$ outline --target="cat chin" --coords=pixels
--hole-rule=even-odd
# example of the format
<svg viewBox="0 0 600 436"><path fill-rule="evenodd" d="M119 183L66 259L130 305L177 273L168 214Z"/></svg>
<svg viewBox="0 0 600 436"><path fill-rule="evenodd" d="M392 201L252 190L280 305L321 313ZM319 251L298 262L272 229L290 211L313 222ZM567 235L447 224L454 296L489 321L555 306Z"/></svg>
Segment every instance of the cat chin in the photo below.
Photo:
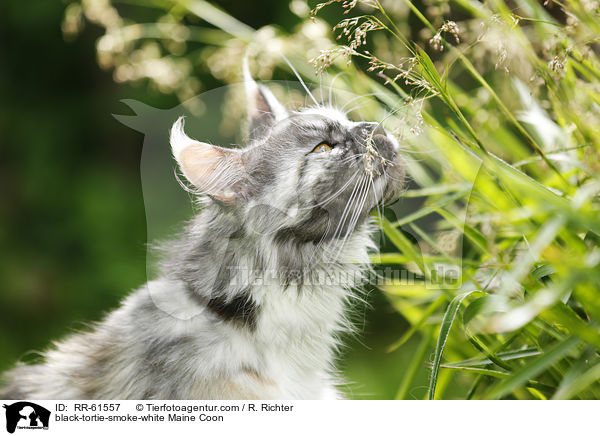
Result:
<svg viewBox="0 0 600 436"><path fill-rule="evenodd" d="M373 208L385 206L389 206L400 199L404 186L405 171L401 160L396 159L393 166L387 168L385 174L375 179L375 191L384 193L377 198L376 203Z"/></svg>

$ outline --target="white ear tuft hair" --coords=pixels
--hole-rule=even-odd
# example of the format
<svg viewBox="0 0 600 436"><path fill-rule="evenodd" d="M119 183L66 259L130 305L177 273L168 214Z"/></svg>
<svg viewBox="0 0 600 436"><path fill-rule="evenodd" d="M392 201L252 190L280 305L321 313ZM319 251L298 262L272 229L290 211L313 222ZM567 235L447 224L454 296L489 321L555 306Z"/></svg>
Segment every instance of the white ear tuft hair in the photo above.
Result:
<svg viewBox="0 0 600 436"><path fill-rule="evenodd" d="M191 138L187 136L184 130L184 116L180 116L173 125L170 131L170 143L172 150L173 155L179 163L181 151L185 148L197 142Z"/></svg>
<svg viewBox="0 0 600 436"><path fill-rule="evenodd" d="M256 86L256 84L253 79L250 70L249 66L248 57L246 54L243 59L242 69L243 77L243 81L245 82L246 86L250 85L251 87L252 85Z"/></svg>
<svg viewBox="0 0 600 436"><path fill-rule="evenodd" d="M241 193L246 192L240 184L243 180L244 172L239 151L223 148L194 140L186 135L184 131L184 117L179 117L170 130L170 142L173 154L184 176L195 186L205 193L220 201L230 203L236 200L238 196L238 191Z"/></svg>
<svg viewBox="0 0 600 436"><path fill-rule="evenodd" d="M288 113L285 107L281 104L267 87L258 84L252 79L248 64L248 59L244 58L242 69L247 101L247 109L249 121L249 135L251 140L264 136L275 123L288 117Z"/></svg>

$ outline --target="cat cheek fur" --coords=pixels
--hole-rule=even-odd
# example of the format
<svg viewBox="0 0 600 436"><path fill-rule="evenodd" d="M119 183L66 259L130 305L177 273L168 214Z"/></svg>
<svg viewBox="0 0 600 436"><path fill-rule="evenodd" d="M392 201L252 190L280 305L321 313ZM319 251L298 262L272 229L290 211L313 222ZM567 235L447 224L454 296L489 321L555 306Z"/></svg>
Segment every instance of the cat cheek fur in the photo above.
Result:
<svg viewBox="0 0 600 436"><path fill-rule="evenodd" d="M229 150L193 140L183 132L183 119L177 120L171 132L172 151L183 173L201 194L212 197L176 240L161 247L164 254L159 278L144 285L124 300L122 304L89 332L75 334L54 345L37 365L19 365L4 375L5 385L0 391L1 399L301 399L340 398L336 385L340 384L334 363L341 333L353 329L346 310L349 300L360 297L354 290L369 261L368 251L374 249L370 234L373 228L367 217L385 190L394 198L400 186L400 167L369 181L363 167L348 168L340 150L329 156L306 156L312 147L327 135L357 138L352 130L358 126L330 108L313 108L294 114L294 123L285 122L290 115L266 88L260 87L246 75L249 100L250 144L243 150ZM349 176L358 168L355 181ZM327 234L330 227L340 234Z"/></svg>

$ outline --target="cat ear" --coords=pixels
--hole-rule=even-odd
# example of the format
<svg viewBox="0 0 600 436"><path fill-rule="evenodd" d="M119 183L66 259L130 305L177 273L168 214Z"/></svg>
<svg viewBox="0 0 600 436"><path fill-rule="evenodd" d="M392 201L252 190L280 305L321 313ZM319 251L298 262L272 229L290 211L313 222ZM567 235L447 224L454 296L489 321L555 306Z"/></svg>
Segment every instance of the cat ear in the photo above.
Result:
<svg viewBox="0 0 600 436"><path fill-rule="evenodd" d="M245 57L243 66L245 87L247 99L247 108L249 124L249 136L250 140L254 140L264 136L276 122L280 121L288 117L287 111L266 86L258 85L252 78L248 66L247 60Z"/></svg>
<svg viewBox="0 0 600 436"><path fill-rule="evenodd" d="M180 117L173 125L170 134L170 142L173 154L182 172L189 181L203 192L222 202L231 203L243 195L242 185L245 178L245 173L240 152L236 150L227 149L196 141L188 137L184 131L184 117Z"/></svg>

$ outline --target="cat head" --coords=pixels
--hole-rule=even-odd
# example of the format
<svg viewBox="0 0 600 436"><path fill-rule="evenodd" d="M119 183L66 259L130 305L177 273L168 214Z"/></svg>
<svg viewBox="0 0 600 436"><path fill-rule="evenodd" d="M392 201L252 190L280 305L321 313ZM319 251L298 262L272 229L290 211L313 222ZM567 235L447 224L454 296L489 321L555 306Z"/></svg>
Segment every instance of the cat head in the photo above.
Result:
<svg viewBox="0 0 600 436"><path fill-rule="evenodd" d="M247 233L292 239L303 242L316 242L335 239L344 240L362 223L374 208L388 205L397 199L403 185L404 169L397 140L377 122L351 122L344 113L330 106L316 106L289 112L267 88L247 78L246 83L249 122L248 145L239 149L232 149L193 140L184 133L184 120L180 117L172 127L170 139L173 153L183 174L214 207L231 217L235 217Z"/></svg>

